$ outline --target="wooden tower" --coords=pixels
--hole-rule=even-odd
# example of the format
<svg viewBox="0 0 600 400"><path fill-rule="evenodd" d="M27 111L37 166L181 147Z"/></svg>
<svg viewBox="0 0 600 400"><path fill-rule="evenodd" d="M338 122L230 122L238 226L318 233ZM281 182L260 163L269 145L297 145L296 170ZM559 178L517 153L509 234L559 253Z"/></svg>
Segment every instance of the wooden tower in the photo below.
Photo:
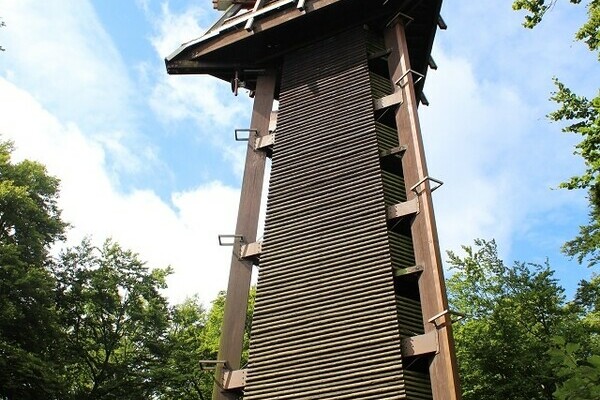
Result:
<svg viewBox="0 0 600 400"><path fill-rule="evenodd" d="M222 18L201 37L183 45L165 60L169 74L208 74L232 83L233 92L243 87L251 91L254 103L250 127L235 134L247 133L248 145L233 251L219 355L215 371L216 383L213 399L273 400L278 399L422 399L451 400L460 398L451 327L431 195L441 182L428 176L417 110L419 103L427 103L422 91L428 67L435 67L430 52L437 27L446 28L439 14L442 0L212 0L216 9L224 11ZM240 365L252 265L260 267L247 366ZM256 242L257 224L267 157L272 157L264 240Z"/></svg>

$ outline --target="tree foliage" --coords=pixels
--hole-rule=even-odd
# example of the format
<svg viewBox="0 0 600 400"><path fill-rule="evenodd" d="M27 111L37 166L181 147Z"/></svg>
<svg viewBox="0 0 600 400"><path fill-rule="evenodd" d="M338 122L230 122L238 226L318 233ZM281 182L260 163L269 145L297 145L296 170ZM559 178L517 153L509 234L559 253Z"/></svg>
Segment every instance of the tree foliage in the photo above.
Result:
<svg viewBox="0 0 600 400"><path fill-rule="evenodd" d="M167 340L166 333L169 323L169 312L167 302L160 290L165 288L165 278L171 271L160 269L149 270L136 254L122 249L118 244L107 240L101 248L94 248L87 239L80 245L62 253L54 269L57 283L56 294L57 307L61 325L65 333L65 355L63 369L69 383L68 393L72 399L144 399L151 398L161 383L153 377L153 370L160 366L166 353Z"/></svg>
<svg viewBox="0 0 600 400"><path fill-rule="evenodd" d="M60 330L57 324L53 294L53 278L47 268L49 247L56 241L62 238L66 225L62 220L56 203L58 195L58 180L48 175L45 168L41 164L29 161L12 162L13 143L0 142L0 310L0 397L26 399L46 398L51 399L56 397L60 387L59 377L55 372L55 357L56 345Z"/></svg>
<svg viewBox="0 0 600 400"><path fill-rule="evenodd" d="M587 394L600 390L600 382L595 380L599 371L595 365L599 348L598 308L600 296L600 279L595 278L588 282L583 280L573 302L566 302L563 289L559 285L550 266L517 262L509 267L499 258L495 241L475 240L475 246L463 246L464 256L449 252L449 261L455 273L448 279L448 291L451 306L469 315L467 320L456 326L454 332L464 399L492 400L501 398L522 399L559 399L582 400L597 397L575 397L571 394L561 398L562 393L571 393L573 385L579 385L583 381L587 382Z"/></svg>
<svg viewBox="0 0 600 400"><path fill-rule="evenodd" d="M219 294L207 312L195 297L171 308L163 294L170 269L149 269L136 254L107 239L101 247L94 247L88 238L76 247L64 249L56 259L49 255L50 246L63 240L67 224L62 221L58 204L59 180L47 174L43 165L29 161L13 162L13 145L9 142L0 142L0 310L0 400L43 400L158 399L164 400L187 399L209 399L214 381L211 372L201 370L200 360L215 360L217 356L225 301L225 292ZM243 356L246 360L254 292L252 290Z"/></svg>

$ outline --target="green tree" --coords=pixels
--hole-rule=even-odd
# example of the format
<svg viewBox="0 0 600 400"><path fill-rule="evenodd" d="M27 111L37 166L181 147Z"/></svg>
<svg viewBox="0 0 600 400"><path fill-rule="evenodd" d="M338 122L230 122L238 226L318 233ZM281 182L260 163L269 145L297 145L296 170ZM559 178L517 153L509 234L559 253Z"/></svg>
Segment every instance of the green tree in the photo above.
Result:
<svg viewBox="0 0 600 400"><path fill-rule="evenodd" d="M200 368L199 360L216 360L218 352L226 296L226 292L220 292L212 302L210 309L207 313L196 298L188 299L183 303L172 308L172 322L168 334L169 350L168 361L164 364L163 375L164 384L159 398L166 400L187 399L207 400L211 398L213 387L213 371ZM255 287L250 292L242 360L243 365L247 360L251 320L254 306Z"/></svg>
<svg viewBox="0 0 600 400"><path fill-rule="evenodd" d="M27 160L16 163L12 161L13 144L4 140L0 145L0 311L0 398L12 399L51 399L57 397L61 387L55 366L56 343L60 334L54 306L53 279L47 268L49 246L63 238L66 225L61 219L57 201L59 190L59 180L48 175L43 165Z"/></svg>
<svg viewBox="0 0 600 400"><path fill-rule="evenodd" d="M159 373L160 379L164 382L159 391L159 398L165 400L191 399L202 400L209 399L213 381L211 376L200 368L200 361L216 358L216 352L209 349L205 338L207 317L206 312L196 297L187 300L183 303L173 307L171 312L172 318L167 337L168 343L168 356Z"/></svg>
<svg viewBox="0 0 600 400"><path fill-rule="evenodd" d="M464 400L493 400L505 398L528 400L539 399L551 399L557 380L548 352L552 338L557 335L564 335L566 330L570 331L571 318L564 308L564 294L548 265L517 263L509 267L498 257L496 243L492 241L476 240L475 247L463 246L464 257L449 251L449 262L454 272L448 281L448 292L452 307L468 315L467 320L455 326L454 332Z"/></svg>
<svg viewBox="0 0 600 400"><path fill-rule="evenodd" d="M169 269L148 269L135 253L123 249L117 244L107 240L101 248L93 247L87 239L81 245L63 252L54 268L57 283L56 298L61 325L65 331L65 354L62 371L69 384L67 397L77 399L148 399L153 397L163 383L156 377L156 370L162 366L167 353L167 331L169 324L169 308L161 290L166 287L165 278L170 273Z"/></svg>
<svg viewBox="0 0 600 400"><path fill-rule="evenodd" d="M553 346L548 353L559 378L554 395L557 400L580 400L596 398L600 398L600 277L596 275L589 281L584 280L580 283L574 300L567 305L567 312L571 315L577 315L579 324L571 331L572 335L565 337L559 336L552 339Z"/></svg>
<svg viewBox="0 0 600 400"><path fill-rule="evenodd" d="M570 190L577 189L587 190L590 207L590 219L588 224L580 227L580 232L574 239L567 242L563 248L564 252L571 257L576 257L580 263L587 260L591 266L597 264L600 260L600 92L592 99L576 94L560 81L555 78L556 91L552 94L551 99L558 104L559 108L547 116L553 121L561 121L567 124L563 129L564 132L576 134L581 136L581 142L576 146L575 153L583 158L586 168L583 174L572 177L559 186ZM588 19L578 30L575 34L575 39L584 42L591 52L597 52L600 60L600 0L569 0L574 4L586 4ZM533 28L543 20L544 14L556 4L558 0L515 0L512 7L516 10L524 10L528 13L525 18L524 27Z"/></svg>

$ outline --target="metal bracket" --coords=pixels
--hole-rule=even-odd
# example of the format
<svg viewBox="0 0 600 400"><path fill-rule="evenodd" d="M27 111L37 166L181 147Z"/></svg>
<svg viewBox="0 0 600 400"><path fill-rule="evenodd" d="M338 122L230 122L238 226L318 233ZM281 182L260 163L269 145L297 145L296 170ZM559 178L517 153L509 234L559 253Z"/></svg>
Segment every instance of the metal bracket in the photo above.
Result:
<svg viewBox="0 0 600 400"><path fill-rule="evenodd" d="M422 74L412 69L409 69L399 78L395 81L395 85L400 87L403 88L407 85L406 84L402 84L402 81L411 73L417 76L417 79L413 81L413 84L416 84L425 77L424 74Z"/></svg>
<svg viewBox="0 0 600 400"><path fill-rule="evenodd" d="M244 237L241 235L221 234L218 235L219 245L222 246L235 246L237 242L244 243ZM233 241L231 242L227 242L223 240L225 239L233 239Z"/></svg>
<svg viewBox="0 0 600 400"><path fill-rule="evenodd" d="M253 134L258 137L258 130L254 129L235 129L235 140L238 141L249 141L250 139L251 134ZM248 133L248 137L240 137L240 133Z"/></svg>
<svg viewBox="0 0 600 400"><path fill-rule="evenodd" d="M240 79L238 70L236 70L235 73L234 77L231 81L231 89L235 96L238 96L239 88L243 88L246 87L246 83Z"/></svg>
<svg viewBox="0 0 600 400"><path fill-rule="evenodd" d="M429 180L430 181L434 182L438 185L431 188L430 187L430 192L433 192L443 185L443 181L427 176L420 180L409 189L417 195L419 195L424 191L417 191L417 188L425 182Z"/></svg>
<svg viewBox="0 0 600 400"><path fill-rule="evenodd" d="M225 360L201 360L199 361L200 367L200 369L204 371L211 371L216 369L217 365L223 365L226 369L228 366L227 361Z"/></svg>
<svg viewBox="0 0 600 400"><path fill-rule="evenodd" d="M449 310L451 309L447 309L435 315L429 319L428 318L428 322L433 324L436 328L438 328L444 324L438 324L437 321L440 318L446 315L450 315L451 316L453 315L458 317L458 319L454 320L453 321L450 317L450 323L454 323L459 321L465 318L466 314L455 311Z"/></svg>

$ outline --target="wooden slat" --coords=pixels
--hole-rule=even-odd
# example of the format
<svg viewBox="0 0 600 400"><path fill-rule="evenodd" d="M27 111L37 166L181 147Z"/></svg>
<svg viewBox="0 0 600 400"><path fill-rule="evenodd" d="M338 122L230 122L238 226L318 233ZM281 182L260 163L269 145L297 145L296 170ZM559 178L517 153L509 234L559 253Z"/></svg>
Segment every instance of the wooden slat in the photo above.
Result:
<svg viewBox="0 0 600 400"><path fill-rule="evenodd" d="M304 399L402 399L406 397L403 378L401 344L387 227L382 179L367 60L366 35L362 28L356 28L334 38L328 39L286 57L283 66L276 142L274 148L260 269L252 327L245 400Z"/></svg>

